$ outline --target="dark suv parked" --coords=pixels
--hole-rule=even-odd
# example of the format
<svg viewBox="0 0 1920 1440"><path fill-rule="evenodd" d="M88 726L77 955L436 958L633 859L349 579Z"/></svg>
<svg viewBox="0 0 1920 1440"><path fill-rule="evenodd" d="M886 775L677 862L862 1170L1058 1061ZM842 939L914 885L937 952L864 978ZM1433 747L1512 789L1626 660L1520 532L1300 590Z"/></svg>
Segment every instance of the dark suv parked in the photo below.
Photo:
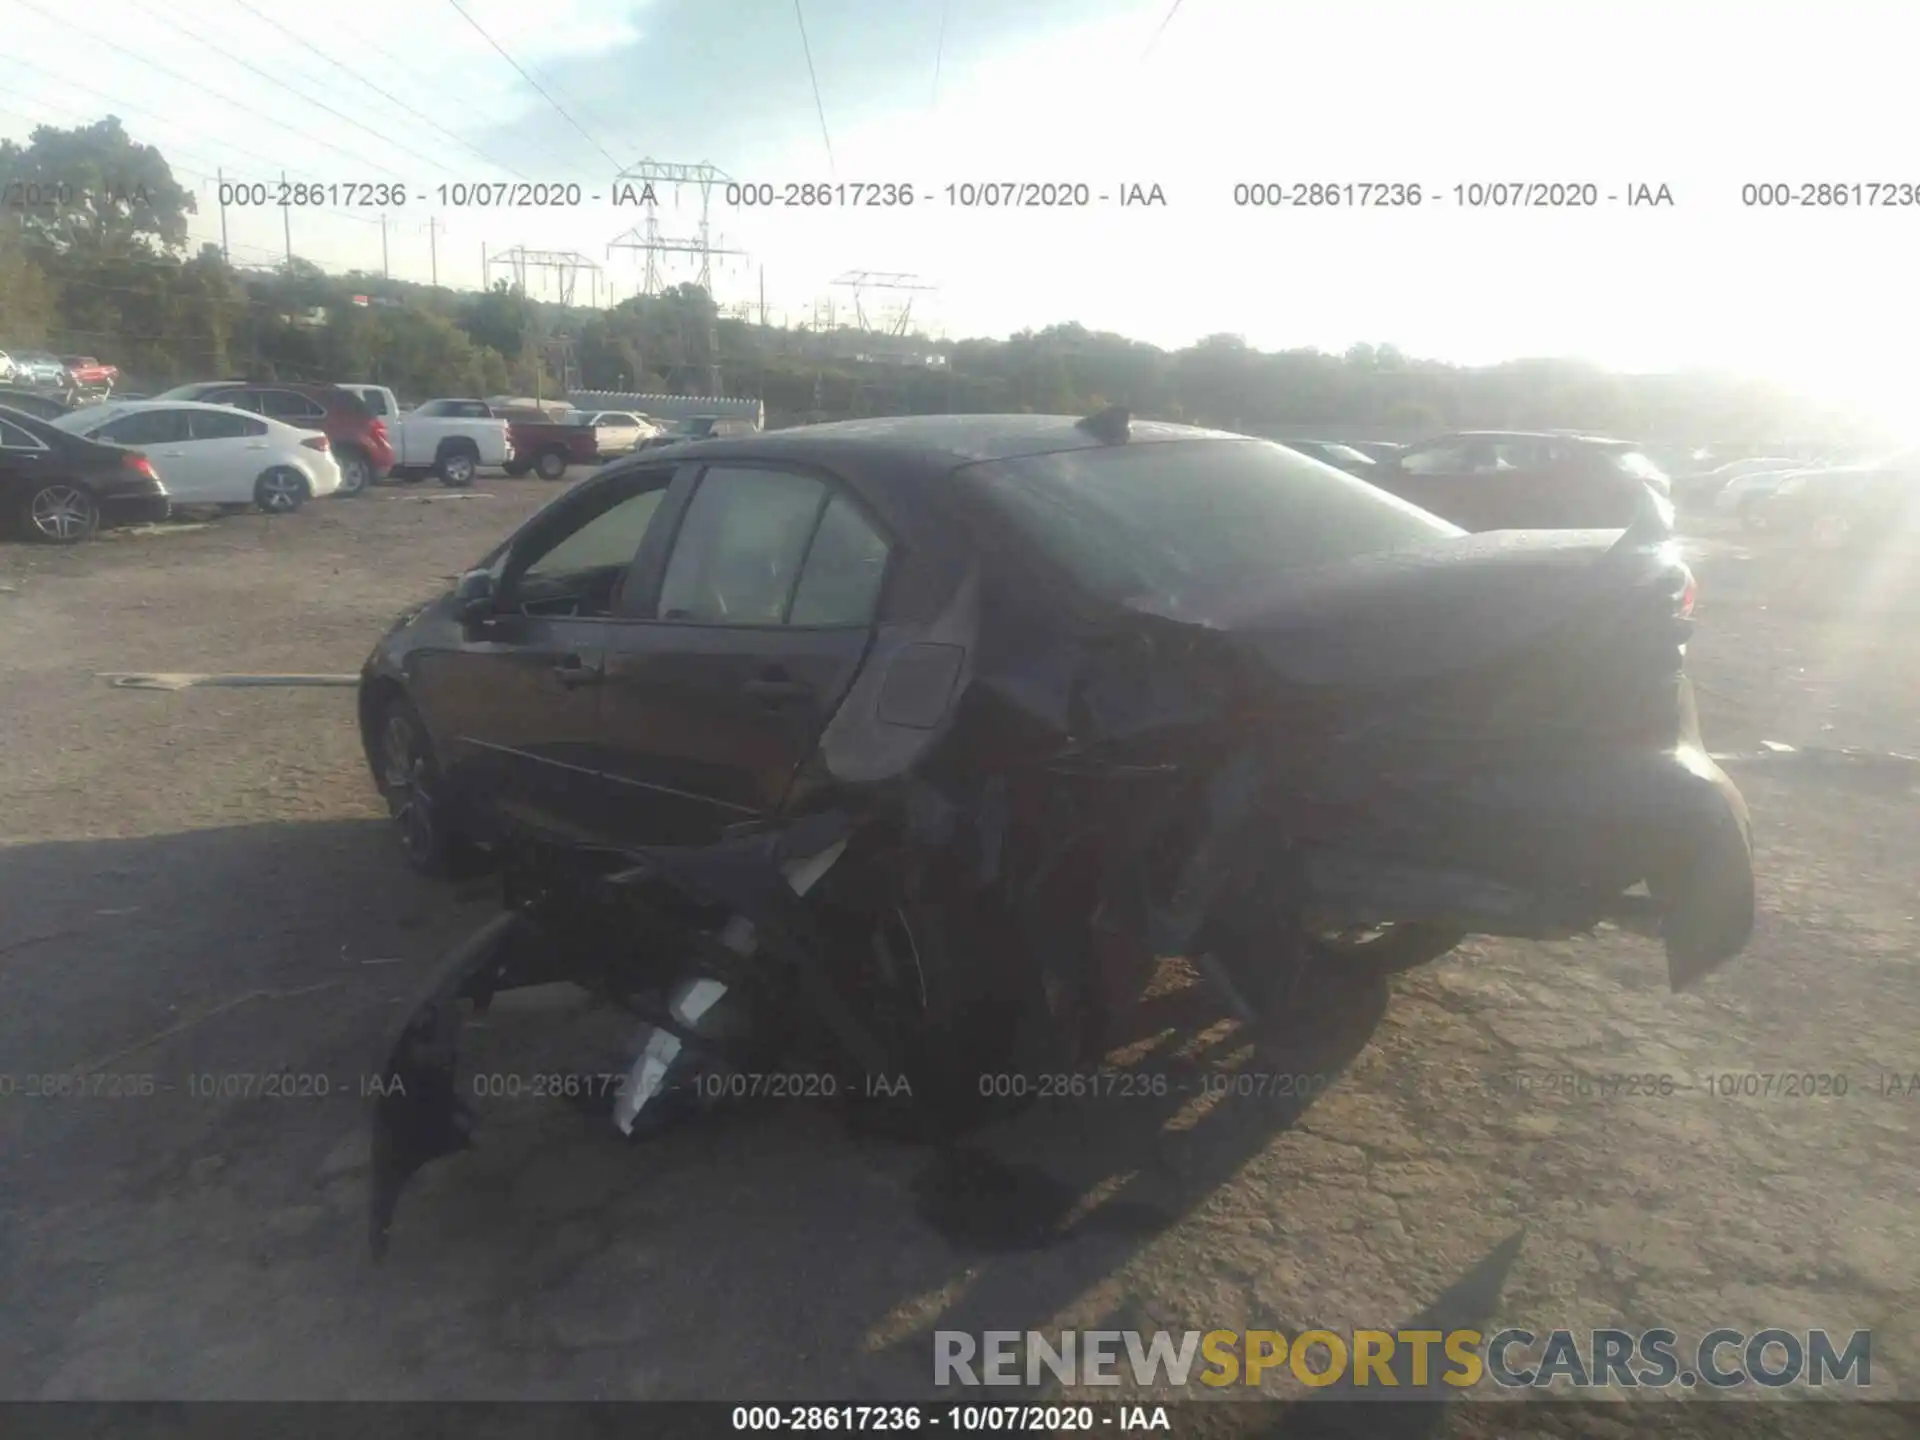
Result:
<svg viewBox="0 0 1920 1440"><path fill-rule="evenodd" d="M356 495L391 473L396 456L385 425L356 394L336 385L295 382L255 382L228 380L185 384L151 398L229 405L304 429L318 430L326 434L343 475L339 495Z"/></svg>
<svg viewBox="0 0 1920 1440"><path fill-rule="evenodd" d="M1476 431L1450 434L1411 445L1370 469L1366 480L1468 530L1591 528L1618 528L1632 524L1650 488L1664 502L1670 499L1671 483L1662 471L1632 442L1569 433Z"/></svg>

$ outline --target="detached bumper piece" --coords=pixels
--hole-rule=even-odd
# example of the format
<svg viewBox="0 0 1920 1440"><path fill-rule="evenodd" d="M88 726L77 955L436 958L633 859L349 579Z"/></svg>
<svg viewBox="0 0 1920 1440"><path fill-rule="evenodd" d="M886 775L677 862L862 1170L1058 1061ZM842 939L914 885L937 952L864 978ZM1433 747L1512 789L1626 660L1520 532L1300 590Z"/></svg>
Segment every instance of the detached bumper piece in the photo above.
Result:
<svg viewBox="0 0 1920 1440"><path fill-rule="evenodd" d="M698 1082L746 1069L791 1039L800 1010L819 1020L854 1065L884 1071L885 1052L836 998L821 973L796 901L834 865L846 847L835 819L768 836L696 850L561 853L511 865L509 907L449 952L384 1052L373 1110L369 1243L376 1259L386 1254L401 1192L421 1167L474 1146L478 1117L457 1084L458 1042L466 1007L482 1015L500 992L561 982L574 984L636 1017L636 1027L622 1082L607 1095L614 1127L631 1139L650 1134L697 1111L728 1087Z"/></svg>

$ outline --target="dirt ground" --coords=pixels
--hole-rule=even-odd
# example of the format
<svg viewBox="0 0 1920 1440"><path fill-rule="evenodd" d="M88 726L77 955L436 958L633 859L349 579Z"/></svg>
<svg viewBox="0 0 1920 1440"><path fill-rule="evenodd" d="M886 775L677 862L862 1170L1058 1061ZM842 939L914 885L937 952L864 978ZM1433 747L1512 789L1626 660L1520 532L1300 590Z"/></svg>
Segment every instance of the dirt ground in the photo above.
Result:
<svg viewBox="0 0 1920 1440"><path fill-rule="evenodd" d="M1141 1010L1135 1063L1179 1077L1230 1066L1330 1077L1310 1098L1088 1099L1038 1107L955 1158L851 1134L830 1106L775 1100L637 1146L557 1105L492 1103L480 1151L429 1168L407 1193L387 1263L366 1258L364 1072L436 954L493 908L415 879L399 865L358 750L350 689L115 691L99 671L354 672L381 629L553 493L538 481L489 479L458 501L399 490L169 533L117 535L69 552L0 545L0 1073L0 1255L11 1303L0 1309L0 1394L8 1398L911 1398L931 1389L931 1331L1084 1327L1472 1326L1872 1329L1875 1398L1920 1399L1920 1096L1889 1098L1882 1077L1920 1072L1916 775L1894 766L1758 762L1735 771L1756 816L1762 915L1750 952L1690 995L1669 995L1656 945L1615 933L1561 944L1476 943L1297 1039L1240 1033L1211 995L1176 969ZM1692 542L1702 590L1694 658L1710 745L1744 751L1765 740L1920 752L1920 569L1801 559L1721 533ZM1845 1075L1846 1095L1719 1097L1704 1087L1720 1071ZM197 1075L324 1076L326 1097L205 1098ZM79 1067L123 1093L29 1097L33 1078ZM1673 1094L1613 1094L1614 1074L1672 1075ZM503 1012L485 1044L534 1019Z"/></svg>

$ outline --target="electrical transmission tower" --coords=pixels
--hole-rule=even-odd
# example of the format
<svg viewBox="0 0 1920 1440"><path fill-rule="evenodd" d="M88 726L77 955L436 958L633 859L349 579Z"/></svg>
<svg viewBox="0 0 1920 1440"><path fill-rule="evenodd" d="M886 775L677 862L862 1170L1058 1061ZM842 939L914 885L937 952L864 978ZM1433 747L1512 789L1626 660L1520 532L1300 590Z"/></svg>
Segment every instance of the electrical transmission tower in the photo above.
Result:
<svg viewBox="0 0 1920 1440"><path fill-rule="evenodd" d="M860 271L848 271L831 283L836 287L850 290L857 326L863 331L898 338L906 336L912 317L913 295L919 292L936 292L939 287L917 275L908 273ZM890 307L883 329L869 321L865 305L866 293L875 291L908 292L905 301Z"/></svg>
<svg viewBox="0 0 1920 1440"><path fill-rule="evenodd" d="M591 305L598 308L600 286L604 273L600 264L575 251L535 250L518 245L500 255L487 257L487 272L483 278L490 289L492 280L494 266L507 266L516 286L524 294L528 294L527 278L530 270L550 272L555 276L559 305L573 306L577 279L583 270L589 276Z"/></svg>
<svg viewBox="0 0 1920 1440"><path fill-rule="evenodd" d="M619 173L615 181L640 185L645 215L641 225L633 227L609 243L609 249L622 248L637 250L645 256L642 294L656 294L661 287L660 256L691 255L697 259L697 283L712 296L712 258L717 255L739 256L745 252L714 244L710 222L711 196L715 185L729 183L732 178L710 163L686 164L645 159ZM677 200L680 185L694 185L699 193L699 215L696 233L692 238L666 237L660 232L655 184L673 186Z"/></svg>
<svg viewBox="0 0 1920 1440"><path fill-rule="evenodd" d="M606 250L627 249L642 255L641 295L656 296L664 289L663 259L691 255L696 263L696 283L712 302L714 297L713 260L715 256L744 256L745 252L715 243L710 222L712 188L731 179L711 163L686 164L645 159L616 175L616 186L623 182L641 186L639 202L644 208L643 220L609 242ZM676 328L669 374L674 383L687 384L697 379L709 396L724 394L719 360L717 328L710 313L705 339L707 362L702 375L690 361L687 337ZM680 185L694 185L699 193L699 215L696 233L691 238L663 234L659 221L656 185L672 185L677 200Z"/></svg>

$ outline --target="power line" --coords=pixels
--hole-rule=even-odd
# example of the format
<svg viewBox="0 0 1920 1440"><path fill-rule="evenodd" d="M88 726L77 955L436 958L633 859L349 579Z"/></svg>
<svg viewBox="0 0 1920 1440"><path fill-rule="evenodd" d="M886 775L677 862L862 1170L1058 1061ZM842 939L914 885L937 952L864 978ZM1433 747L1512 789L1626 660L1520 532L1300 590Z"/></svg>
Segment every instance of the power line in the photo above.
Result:
<svg viewBox="0 0 1920 1440"><path fill-rule="evenodd" d="M949 5L949 0L942 0L933 76L931 104L937 109L944 48L944 41L947 25Z"/></svg>
<svg viewBox="0 0 1920 1440"><path fill-rule="evenodd" d="M271 26L350 78L478 156L491 165L523 181L529 178L509 166L494 160L469 142L452 133L402 100L365 77L364 73L351 69L324 52L302 36L282 25L244 0L232 1L264 24Z"/></svg>
<svg viewBox="0 0 1920 1440"><path fill-rule="evenodd" d="M459 0L447 0L452 7L531 86L590 144L600 152L617 171L621 164L560 105L547 90L543 87L459 4Z"/></svg>
<svg viewBox="0 0 1920 1440"><path fill-rule="evenodd" d="M126 56L145 68L159 72L181 82L195 92L206 91L204 80L195 80L160 64L149 55L141 55L70 22L53 15L30 0L16 0L19 4L37 14L52 24L69 28L99 44ZM313 144L342 155L360 165L381 173L395 174L385 167L271 117L227 95L220 94L219 98L247 113L250 119L270 123Z"/></svg>
<svg viewBox="0 0 1920 1440"><path fill-rule="evenodd" d="M38 76L94 97L112 107L107 113L114 114L124 111L176 130L183 129L168 117L127 103L114 96L37 67ZM233 153L255 161L271 170L287 169L277 162L224 140L222 144ZM328 209L322 212L367 223L379 223L369 217L354 215L345 211ZM41 100L34 102L54 110L85 117L82 111ZM217 178L215 172L194 170L189 166L174 165L170 167L211 179ZM316 180L321 178L315 173L289 169L288 173L298 178ZM193 151L172 147L175 153L198 159Z"/></svg>
<svg viewBox="0 0 1920 1440"><path fill-rule="evenodd" d="M837 170L818 83L809 44L800 0L794 0L794 7L819 121L829 163L830 172L837 178Z"/></svg>
<svg viewBox="0 0 1920 1440"><path fill-rule="evenodd" d="M388 145L418 159L437 170L441 167L441 163L395 140L391 135L374 129L277 77L228 51L184 26L176 19L160 16L135 0L135 7L178 30L188 38L206 46L209 50L280 88L286 90L338 119L348 123ZM397 179L405 178L384 166L376 166Z"/></svg>
<svg viewBox="0 0 1920 1440"><path fill-rule="evenodd" d="M1174 0L1142 55L1140 60L1144 61L1151 55L1183 2L1183 0Z"/></svg>

